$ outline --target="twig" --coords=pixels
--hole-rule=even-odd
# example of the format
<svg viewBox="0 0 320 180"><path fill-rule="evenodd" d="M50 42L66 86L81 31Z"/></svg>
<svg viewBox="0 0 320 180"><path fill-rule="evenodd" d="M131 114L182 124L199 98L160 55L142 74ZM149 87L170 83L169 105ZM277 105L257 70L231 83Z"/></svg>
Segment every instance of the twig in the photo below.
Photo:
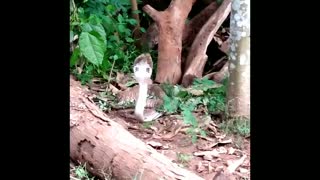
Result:
<svg viewBox="0 0 320 180"><path fill-rule="evenodd" d="M108 79L108 83L110 83L111 77L111 76L115 62L115 59L113 59L113 63L110 71Z"/></svg>

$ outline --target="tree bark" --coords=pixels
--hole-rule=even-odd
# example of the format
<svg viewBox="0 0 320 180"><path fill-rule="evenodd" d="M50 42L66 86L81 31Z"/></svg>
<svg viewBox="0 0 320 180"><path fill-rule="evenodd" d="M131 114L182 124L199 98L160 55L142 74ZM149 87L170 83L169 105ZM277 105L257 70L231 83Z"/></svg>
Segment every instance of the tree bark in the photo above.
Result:
<svg viewBox="0 0 320 180"><path fill-rule="evenodd" d="M90 102L86 96L88 96L87 90L77 82L71 78L70 81L70 156L75 162L86 163L87 170L98 177L103 178L106 174L111 175L116 179L126 180L139 179L151 180L156 179L189 179L200 180L202 178L184 169L173 163L167 158L140 140L136 138L117 123L112 120L106 115L99 110L97 106Z"/></svg>
<svg viewBox="0 0 320 180"><path fill-rule="evenodd" d="M230 20L230 45L229 52L230 50L229 58L230 62L229 69L230 75L228 87L227 100L228 110L228 114L231 118L240 117L244 117L250 119L250 0L233 0L232 4L232 8Z"/></svg>
<svg viewBox="0 0 320 180"><path fill-rule="evenodd" d="M159 32L158 57L157 71L155 81L159 83L166 83L175 84L179 82L181 78L181 61L182 39L182 35L185 25L185 21L190 11L195 0L172 0L168 8L164 11L158 11L147 5L143 7L143 10L154 20L157 25Z"/></svg>
<svg viewBox="0 0 320 180"><path fill-rule="evenodd" d="M197 35L193 43L189 52L190 52L185 63L184 64L184 74L182 80L182 84L185 86L191 85L193 78L199 77L198 78L202 77L203 70L206 62L207 60L206 50L214 35L222 24L229 14L231 10L231 0L224 0L222 4L220 5L218 9L210 18L201 29L199 33Z"/></svg>
<svg viewBox="0 0 320 180"><path fill-rule="evenodd" d="M187 46L187 47L191 46L196 36L203 26L207 21L215 12L217 10L219 6L216 1L215 1L211 3L204 9L198 14L190 20L190 21L186 26L184 31L183 34L182 40L183 46Z"/></svg>
<svg viewBox="0 0 320 180"><path fill-rule="evenodd" d="M190 47L194 39L202 27L210 17L218 8L219 7L217 3L216 2L212 2L204 9L201 12L191 19L189 23L185 24L185 25L182 37L182 46L184 47ZM148 45L149 49L153 48L157 43L158 45L158 34L159 36L158 28L154 22L153 24L152 24L148 27L147 32L143 35L142 36L142 43Z"/></svg>
<svg viewBox="0 0 320 180"><path fill-rule="evenodd" d="M137 22L137 23L134 30L133 31L135 39L139 39L141 37L140 28L140 23L139 14L134 12L135 11L139 10L138 9L138 7L137 0L130 0L131 4L132 15L133 17Z"/></svg>

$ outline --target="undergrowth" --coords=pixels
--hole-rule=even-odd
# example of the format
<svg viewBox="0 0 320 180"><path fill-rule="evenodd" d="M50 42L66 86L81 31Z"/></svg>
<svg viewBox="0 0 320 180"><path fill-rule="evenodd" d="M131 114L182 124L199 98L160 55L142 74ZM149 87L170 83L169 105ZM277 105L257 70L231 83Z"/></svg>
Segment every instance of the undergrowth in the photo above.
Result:
<svg viewBox="0 0 320 180"><path fill-rule="evenodd" d="M219 128L223 130L226 134L232 134L239 135L245 137L249 136L250 134L250 120L246 118L240 118L241 117L237 118L229 119L227 120L222 122L219 126Z"/></svg>
<svg viewBox="0 0 320 180"><path fill-rule="evenodd" d="M198 126L198 122L192 112L201 108L204 112L207 115L212 113L223 112L225 108L226 86L226 81L222 84L218 84L211 80L204 78L202 79L195 79L191 87L187 88L182 88L184 87L178 85L174 86L167 84L163 84L163 89L166 94L164 97L164 102L162 106L158 108L158 110L167 113L165 114L181 113L183 117L184 123L191 126L188 131L192 138L192 142L196 141L198 132L203 136L207 136L206 135L205 131Z"/></svg>
<svg viewBox="0 0 320 180"><path fill-rule="evenodd" d="M109 81L113 72L121 72L126 73L130 72L134 59L143 52L136 47L136 42L140 39L134 39L133 32L137 21L131 17L131 4L129 0L98 0L94 1L82 0L70 0L70 36L71 52L70 63L71 71L83 84L89 81L94 77L101 77ZM156 57L156 50L151 52L152 57ZM147 31L141 27L139 31L143 32ZM141 11L133 12L134 13L142 13Z"/></svg>
<svg viewBox="0 0 320 180"><path fill-rule="evenodd" d="M78 179L85 180L93 180L97 179L95 178L89 174L89 173L86 169L85 163L84 165L80 165L73 167L75 168L70 169L72 175L73 173L74 175L75 176L70 176L71 180L73 179L78 180Z"/></svg>

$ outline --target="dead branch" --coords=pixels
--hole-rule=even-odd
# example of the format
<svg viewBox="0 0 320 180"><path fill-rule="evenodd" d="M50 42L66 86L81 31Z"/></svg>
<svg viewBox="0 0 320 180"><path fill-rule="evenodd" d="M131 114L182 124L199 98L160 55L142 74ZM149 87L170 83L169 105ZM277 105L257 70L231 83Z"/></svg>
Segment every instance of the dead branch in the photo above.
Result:
<svg viewBox="0 0 320 180"><path fill-rule="evenodd" d="M203 69L207 59L206 56L206 50L214 35L227 17L231 10L231 0L224 0L220 7L218 9L210 18L202 28L198 34L197 35L193 43L189 52L190 52L185 63L184 70L184 74L182 80L182 84L185 86L189 86L192 81L190 83L190 77L193 78L198 77L202 77Z"/></svg>

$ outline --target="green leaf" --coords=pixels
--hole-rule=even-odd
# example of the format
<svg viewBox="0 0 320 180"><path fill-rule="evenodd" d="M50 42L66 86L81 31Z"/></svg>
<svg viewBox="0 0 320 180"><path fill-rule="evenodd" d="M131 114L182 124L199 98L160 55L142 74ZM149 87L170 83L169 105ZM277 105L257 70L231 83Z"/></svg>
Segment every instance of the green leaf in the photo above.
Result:
<svg viewBox="0 0 320 180"><path fill-rule="evenodd" d="M135 41L131 38L127 37L125 38L127 42L129 42L130 43Z"/></svg>
<svg viewBox="0 0 320 180"><path fill-rule="evenodd" d="M200 132L201 136L206 137L207 136L205 131L201 129L200 128Z"/></svg>
<svg viewBox="0 0 320 180"><path fill-rule="evenodd" d="M100 24L94 25L87 23L86 23L82 26L82 30L85 32L87 32L96 31L102 38L106 39L106 33L104 27Z"/></svg>
<svg viewBox="0 0 320 180"><path fill-rule="evenodd" d="M125 33L125 26L121 24L119 24L118 27L119 32L123 33L124 31Z"/></svg>
<svg viewBox="0 0 320 180"><path fill-rule="evenodd" d="M171 99L170 97L166 96L164 96L164 102L163 106L165 111L171 113L172 113L176 112L178 108L179 102L177 99Z"/></svg>
<svg viewBox="0 0 320 180"><path fill-rule="evenodd" d="M116 7L110 4L106 6L106 11L112 15L115 11L116 9Z"/></svg>
<svg viewBox="0 0 320 180"><path fill-rule="evenodd" d="M119 23L123 23L124 20L121 14L120 13L117 17Z"/></svg>
<svg viewBox="0 0 320 180"><path fill-rule="evenodd" d="M135 10L131 12L134 14L138 14L142 12L139 10Z"/></svg>
<svg viewBox="0 0 320 180"><path fill-rule="evenodd" d="M186 91L180 91L176 96L180 98L183 98L187 96L188 94L188 92Z"/></svg>
<svg viewBox="0 0 320 180"><path fill-rule="evenodd" d="M117 42L118 41L118 37L114 35L112 35L108 37L108 40L111 41Z"/></svg>
<svg viewBox="0 0 320 180"><path fill-rule="evenodd" d="M113 58L113 60L117 60L118 59L118 55L114 55Z"/></svg>
<svg viewBox="0 0 320 180"><path fill-rule="evenodd" d="M102 61L101 69L102 71L106 71L110 69L112 65L108 59L104 58L103 63Z"/></svg>
<svg viewBox="0 0 320 180"><path fill-rule="evenodd" d="M103 60L104 54L104 52L106 48L104 42L100 39L99 39L95 36L87 32L82 32L79 39L79 43L81 52L88 60L90 62L96 65L101 65Z"/></svg>
<svg viewBox="0 0 320 180"><path fill-rule="evenodd" d="M211 80L208 79L208 77L206 77L201 79L197 78L193 81L193 85L203 85L212 86L215 82Z"/></svg>
<svg viewBox="0 0 320 180"><path fill-rule="evenodd" d="M208 111L210 112L214 112L216 109L217 104L215 100L213 99L212 98L209 102L208 107Z"/></svg>
<svg viewBox="0 0 320 180"><path fill-rule="evenodd" d="M192 125L193 127L197 127L198 125L198 123L196 119L190 110L183 110L182 113L184 121L184 123Z"/></svg>
<svg viewBox="0 0 320 180"><path fill-rule="evenodd" d="M76 63L80 54L80 49L79 48L75 48L72 55L70 59L70 67L74 66Z"/></svg>
<svg viewBox="0 0 320 180"><path fill-rule="evenodd" d="M137 23L136 19L128 19L127 22L132 25L136 25Z"/></svg>
<svg viewBox="0 0 320 180"><path fill-rule="evenodd" d="M145 33L146 32L145 28L141 27L140 30L141 32Z"/></svg>
<svg viewBox="0 0 320 180"><path fill-rule="evenodd" d="M80 24L79 22L72 22L71 24L72 26L76 26Z"/></svg>
<svg viewBox="0 0 320 180"><path fill-rule="evenodd" d="M105 37L102 37L99 33L95 31L91 31L89 34L93 35L98 39L104 43L105 46L107 42Z"/></svg>

